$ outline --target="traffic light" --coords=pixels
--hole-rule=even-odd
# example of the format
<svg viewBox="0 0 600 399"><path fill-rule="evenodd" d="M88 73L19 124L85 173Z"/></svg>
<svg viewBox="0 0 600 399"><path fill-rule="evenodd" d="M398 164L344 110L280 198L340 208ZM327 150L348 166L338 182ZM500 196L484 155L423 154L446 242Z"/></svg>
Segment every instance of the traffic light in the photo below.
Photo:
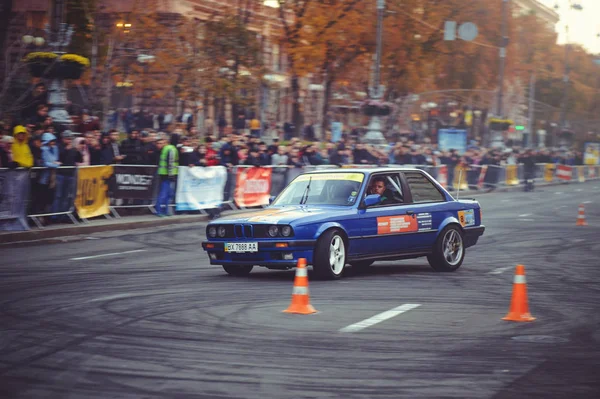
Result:
<svg viewBox="0 0 600 399"><path fill-rule="evenodd" d="M491 130L496 131L504 131L508 130L513 123L513 121L511 120L499 119L494 118L490 118L489 121L489 126Z"/></svg>

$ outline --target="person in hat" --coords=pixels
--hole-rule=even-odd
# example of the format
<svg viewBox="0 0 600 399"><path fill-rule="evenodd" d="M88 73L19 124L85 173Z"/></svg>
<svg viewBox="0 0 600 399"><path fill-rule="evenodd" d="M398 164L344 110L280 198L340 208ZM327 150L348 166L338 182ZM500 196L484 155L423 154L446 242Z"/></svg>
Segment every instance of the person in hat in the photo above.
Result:
<svg viewBox="0 0 600 399"><path fill-rule="evenodd" d="M12 146L12 153L13 161L17 163L19 167L32 168L34 161L28 141L29 137L29 133L25 127L21 125L17 125L14 129L13 134L15 140Z"/></svg>
<svg viewBox="0 0 600 399"><path fill-rule="evenodd" d="M56 170L61 164L59 160L59 149L57 145L57 139L54 134L46 132L42 136L42 148L41 146L43 164L45 168L40 174L39 185L40 198L38 203L39 209L42 213L46 212L48 207L52 204L54 196L54 191L56 183Z"/></svg>

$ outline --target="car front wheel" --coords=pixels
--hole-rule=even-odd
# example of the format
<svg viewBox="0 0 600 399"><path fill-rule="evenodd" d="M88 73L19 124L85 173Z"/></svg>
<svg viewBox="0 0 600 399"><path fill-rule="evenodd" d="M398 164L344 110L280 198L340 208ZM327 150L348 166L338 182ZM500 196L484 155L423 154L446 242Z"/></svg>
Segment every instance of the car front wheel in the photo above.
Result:
<svg viewBox="0 0 600 399"><path fill-rule="evenodd" d="M223 265L223 269L230 275L235 276L246 276L252 271L253 267L251 264L250 266L244 265Z"/></svg>
<svg viewBox="0 0 600 399"><path fill-rule="evenodd" d="M465 254L465 250L463 241L462 232L458 226L450 225L445 228L438 237L434 245L432 254L427 256L429 263L434 270L441 272L451 272L457 270L461 265L464 259Z"/></svg>
<svg viewBox="0 0 600 399"><path fill-rule="evenodd" d="M322 234L318 241L314 254L313 268L316 276L322 279L336 279L340 278L344 269L346 261L346 246L343 238L338 230L329 230Z"/></svg>

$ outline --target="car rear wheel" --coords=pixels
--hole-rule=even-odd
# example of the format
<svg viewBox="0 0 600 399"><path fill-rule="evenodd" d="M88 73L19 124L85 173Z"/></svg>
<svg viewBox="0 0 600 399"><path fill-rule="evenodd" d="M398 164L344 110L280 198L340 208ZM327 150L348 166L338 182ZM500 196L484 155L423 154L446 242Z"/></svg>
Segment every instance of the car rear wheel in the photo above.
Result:
<svg viewBox="0 0 600 399"><path fill-rule="evenodd" d="M445 228L438 237L434 245L433 253L427 256L429 263L434 270L441 272L452 272L458 269L462 264L465 254L465 250L463 241L462 232L458 226L450 225Z"/></svg>
<svg viewBox="0 0 600 399"><path fill-rule="evenodd" d="M222 265L223 269L230 275L235 276L246 276L252 271L253 267L252 265Z"/></svg>
<svg viewBox="0 0 600 399"><path fill-rule="evenodd" d="M324 279L337 279L341 277L345 266L346 258L346 245L343 238L338 230L329 230L322 234L317 243L314 255L313 269L317 277Z"/></svg>

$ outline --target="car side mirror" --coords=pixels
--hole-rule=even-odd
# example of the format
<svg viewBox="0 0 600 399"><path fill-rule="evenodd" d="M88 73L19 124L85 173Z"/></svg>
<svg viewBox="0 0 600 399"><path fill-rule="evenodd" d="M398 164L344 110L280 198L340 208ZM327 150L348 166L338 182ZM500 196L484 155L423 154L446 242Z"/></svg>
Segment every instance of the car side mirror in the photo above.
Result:
<svg viewBox="0 0 600 399"><path fill-rule="evenodd" d="M371 195L367 195L364 200L364 203L366 207L372 206L380 203L381 199L381 196L377 194L373 194Z"/></svg>
<svg viewBox="0 0 600 399"><path fill-rule="evenodd" d="M276 197L277 196L270 196L269 199L269 205L272 204Z"/></svg>

